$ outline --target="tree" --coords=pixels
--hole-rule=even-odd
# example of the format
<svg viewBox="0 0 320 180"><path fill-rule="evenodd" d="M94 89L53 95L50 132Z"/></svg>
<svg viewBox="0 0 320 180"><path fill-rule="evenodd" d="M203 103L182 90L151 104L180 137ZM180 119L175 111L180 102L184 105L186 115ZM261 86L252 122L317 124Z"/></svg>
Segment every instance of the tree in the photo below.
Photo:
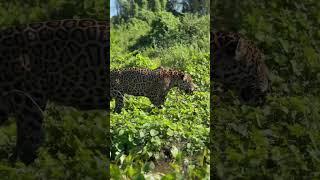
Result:
<svg viewBox="0 0 320 180"><path fill-rule="evenodd" d="M148 9L148 1L146 0L141 0L141 8L144 9Z"/></svg>
<svg viewBox="0 0 320 180"><path fill-rule="evenodd" d="M202 15L208 14L209 10L210 2L209 0L191 0L189 1L190 5L190 11L193 13L198 13Z"/></svg>
<svg viewBox="0 0 320 180"><path fill-rule="evenodd" d="M161 5L160 0L150 0L149 3L149 9L152 11L156 12L160 12L161 10Z"/></svg>
<svg viewBox="0 0 320 180"><path fill-rule="evenodd" d="M165 10L167 2L169 1L167 0L160 0L161 8L161 10Z"/></svg>

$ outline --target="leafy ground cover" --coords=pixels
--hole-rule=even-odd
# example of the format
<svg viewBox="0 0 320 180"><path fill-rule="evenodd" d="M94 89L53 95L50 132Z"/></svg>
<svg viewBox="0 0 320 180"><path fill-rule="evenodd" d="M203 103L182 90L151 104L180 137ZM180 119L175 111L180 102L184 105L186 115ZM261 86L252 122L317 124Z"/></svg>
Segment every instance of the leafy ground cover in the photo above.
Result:
<svg viewBox="0 0 320 180"><path fill-rule="evenodd" d="M161 65L182 70L190 74L193 78L195 83L199 86L199 90L192 95L187 95L174 88L168 95L164 108L160 110L154 107L147 98L126 96L125 107L121 114L111 113L111 131L113 144L111 158L111 174L114 179L126 178L139 179L157 178L170 179L203 178L209 178L209 152L208 148L209 130L209 86L210 82L209 75L209 16L186 15L180 18L174 16L170 13L164 12L156 13L145 11L136 18L132 18L127 22L113 24L111 28L111 70L126 67L145 67L154 69ZM110 109L115 107L113 101Z"/></svg>
<svg viewBox="0 0 320 180"><path fill-rule="evenodd" d="M320 143L320 103L319 90L320 74L319 41L320 37L319 24L320 15L318 10L320 6L319 1L275 1L242 1L237 11L238 18L236 26L239 31L255 41L258 46L263 50L266 56L266 62L270 70L270 75L272 83L272 92L268 98L267 104L262 108L256 108L239 105L238 101L224 103L221 108L215 108L212 113L214 117L212 142L213 147L212 156L217 176L223 179L318 179L320 175L319 159L320 155L319 147ZM213 10L218 17L221 12L217 9Z"/></svg>

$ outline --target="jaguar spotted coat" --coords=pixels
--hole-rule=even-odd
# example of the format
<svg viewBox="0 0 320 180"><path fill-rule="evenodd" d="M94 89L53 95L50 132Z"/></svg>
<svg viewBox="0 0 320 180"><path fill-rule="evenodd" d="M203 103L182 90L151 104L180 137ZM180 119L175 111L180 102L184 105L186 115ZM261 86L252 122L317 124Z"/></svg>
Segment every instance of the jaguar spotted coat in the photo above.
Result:
<svg viewBox="0 0 320 180"><path fill-rule="evenodd" d="M143 96L149 98L152 103L157 107L161 108L165 101L167 94L171 88L176 87L183 90L187 93L191 93L195 90L196 86L193 82L191 76L183 72L176 70L160 67L154 70L151 70L143 68L133 68L123 69L111 71L110 76L111 84L111 98L115 98L116 102L115 112L120 113L124 105L124 101L123 99L125 94L137 96Z"/></svg>
<svg viewBox="0 0 320 180"><path fill-rule="evenodd" d="M17 141L16 148L13 158L18 158L27 164L32 162L36 157L36 152L43 140L44 132L42 125L43 119L43 112L46 107L47 101L52 101L63 105L76 107L81 110L102 109L104 110L109 107L109 103L106 98L109 93L108 75L109 53L109 29L107 21L97 21L89 19L68 19L62 20L34 23L10 28L0 31L0 123L6 121L10 115L16 116L17 132Z"/></svg>
<svg viewBox="0 0 320 180"><path fill-rule="evenodd" d="M248 40L238 33L224 32L211 32L211 41L210 43L212 62L211 78L216 82L220 83L225 89L235 89L240 98L241 102L253 105L261 105L264 103L266 95L269 89L270 84L268 76L268 69L265 63L263 53L252 43L254 42Z"/></svg>

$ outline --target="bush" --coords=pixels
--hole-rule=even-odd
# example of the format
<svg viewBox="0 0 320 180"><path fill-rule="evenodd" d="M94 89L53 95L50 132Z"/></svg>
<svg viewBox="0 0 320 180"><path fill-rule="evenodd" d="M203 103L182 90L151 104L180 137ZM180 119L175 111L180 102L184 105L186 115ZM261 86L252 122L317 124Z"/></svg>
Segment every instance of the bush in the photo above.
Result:
<svg viewBox="0 0 320 180"><path fill-rule="evenodd" d="M209 22L209 17L207 16L198 17L195 15L187 14L183 17L179 18L174 16L168 12L160 12L155 14L156 18L152 22L150 26L151 28L149 32L145 36L140 37L134 45L130 47L130 50L136 50L143 49L147 47L160 48L167 48L177 43L186 44L192 44L194 41L197 46L203 48L209 48L208 40L209 42L209 26L206 27L207 22Z"/></svg>

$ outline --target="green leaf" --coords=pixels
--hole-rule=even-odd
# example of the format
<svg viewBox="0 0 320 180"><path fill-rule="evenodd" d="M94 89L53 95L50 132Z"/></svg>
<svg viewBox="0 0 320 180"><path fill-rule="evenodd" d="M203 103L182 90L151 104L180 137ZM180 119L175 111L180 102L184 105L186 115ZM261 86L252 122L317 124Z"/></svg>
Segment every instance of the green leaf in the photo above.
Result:
<svg viewBox="0 0 320 180"><path fill-rule="evenodd" d="M140 138L143 138L145 135L143 131L139 131L141 132L138 134L140 134Z"/></svg>
<svg viewBox="0 0 320 180"><path fill-rule="evenodd" d="M169 128L167 131L167 135L169 136L173 136L174 135L174 131L173 131Z"/></svg>
<svg viewBox="0 0 320 180"><path fill-rule="evenodd" d="M153 129L150 130L150 135L153 136L155 136L159 134L159 132Z"/></svg>
<svg viewBox="0 0 320 180"><path fill-rule="evenodd" d="M279 39L279 40L284 51L287 53L289 52L289 42L288 41L283 39Z"/></svg>
<svg viewBox="0 0 320 180"><path fill-rule="evenodd" d="M177 147L176 146L172 146L171 151L172 156L175 158L176 158L179 153L179 151Z"/></svg>

